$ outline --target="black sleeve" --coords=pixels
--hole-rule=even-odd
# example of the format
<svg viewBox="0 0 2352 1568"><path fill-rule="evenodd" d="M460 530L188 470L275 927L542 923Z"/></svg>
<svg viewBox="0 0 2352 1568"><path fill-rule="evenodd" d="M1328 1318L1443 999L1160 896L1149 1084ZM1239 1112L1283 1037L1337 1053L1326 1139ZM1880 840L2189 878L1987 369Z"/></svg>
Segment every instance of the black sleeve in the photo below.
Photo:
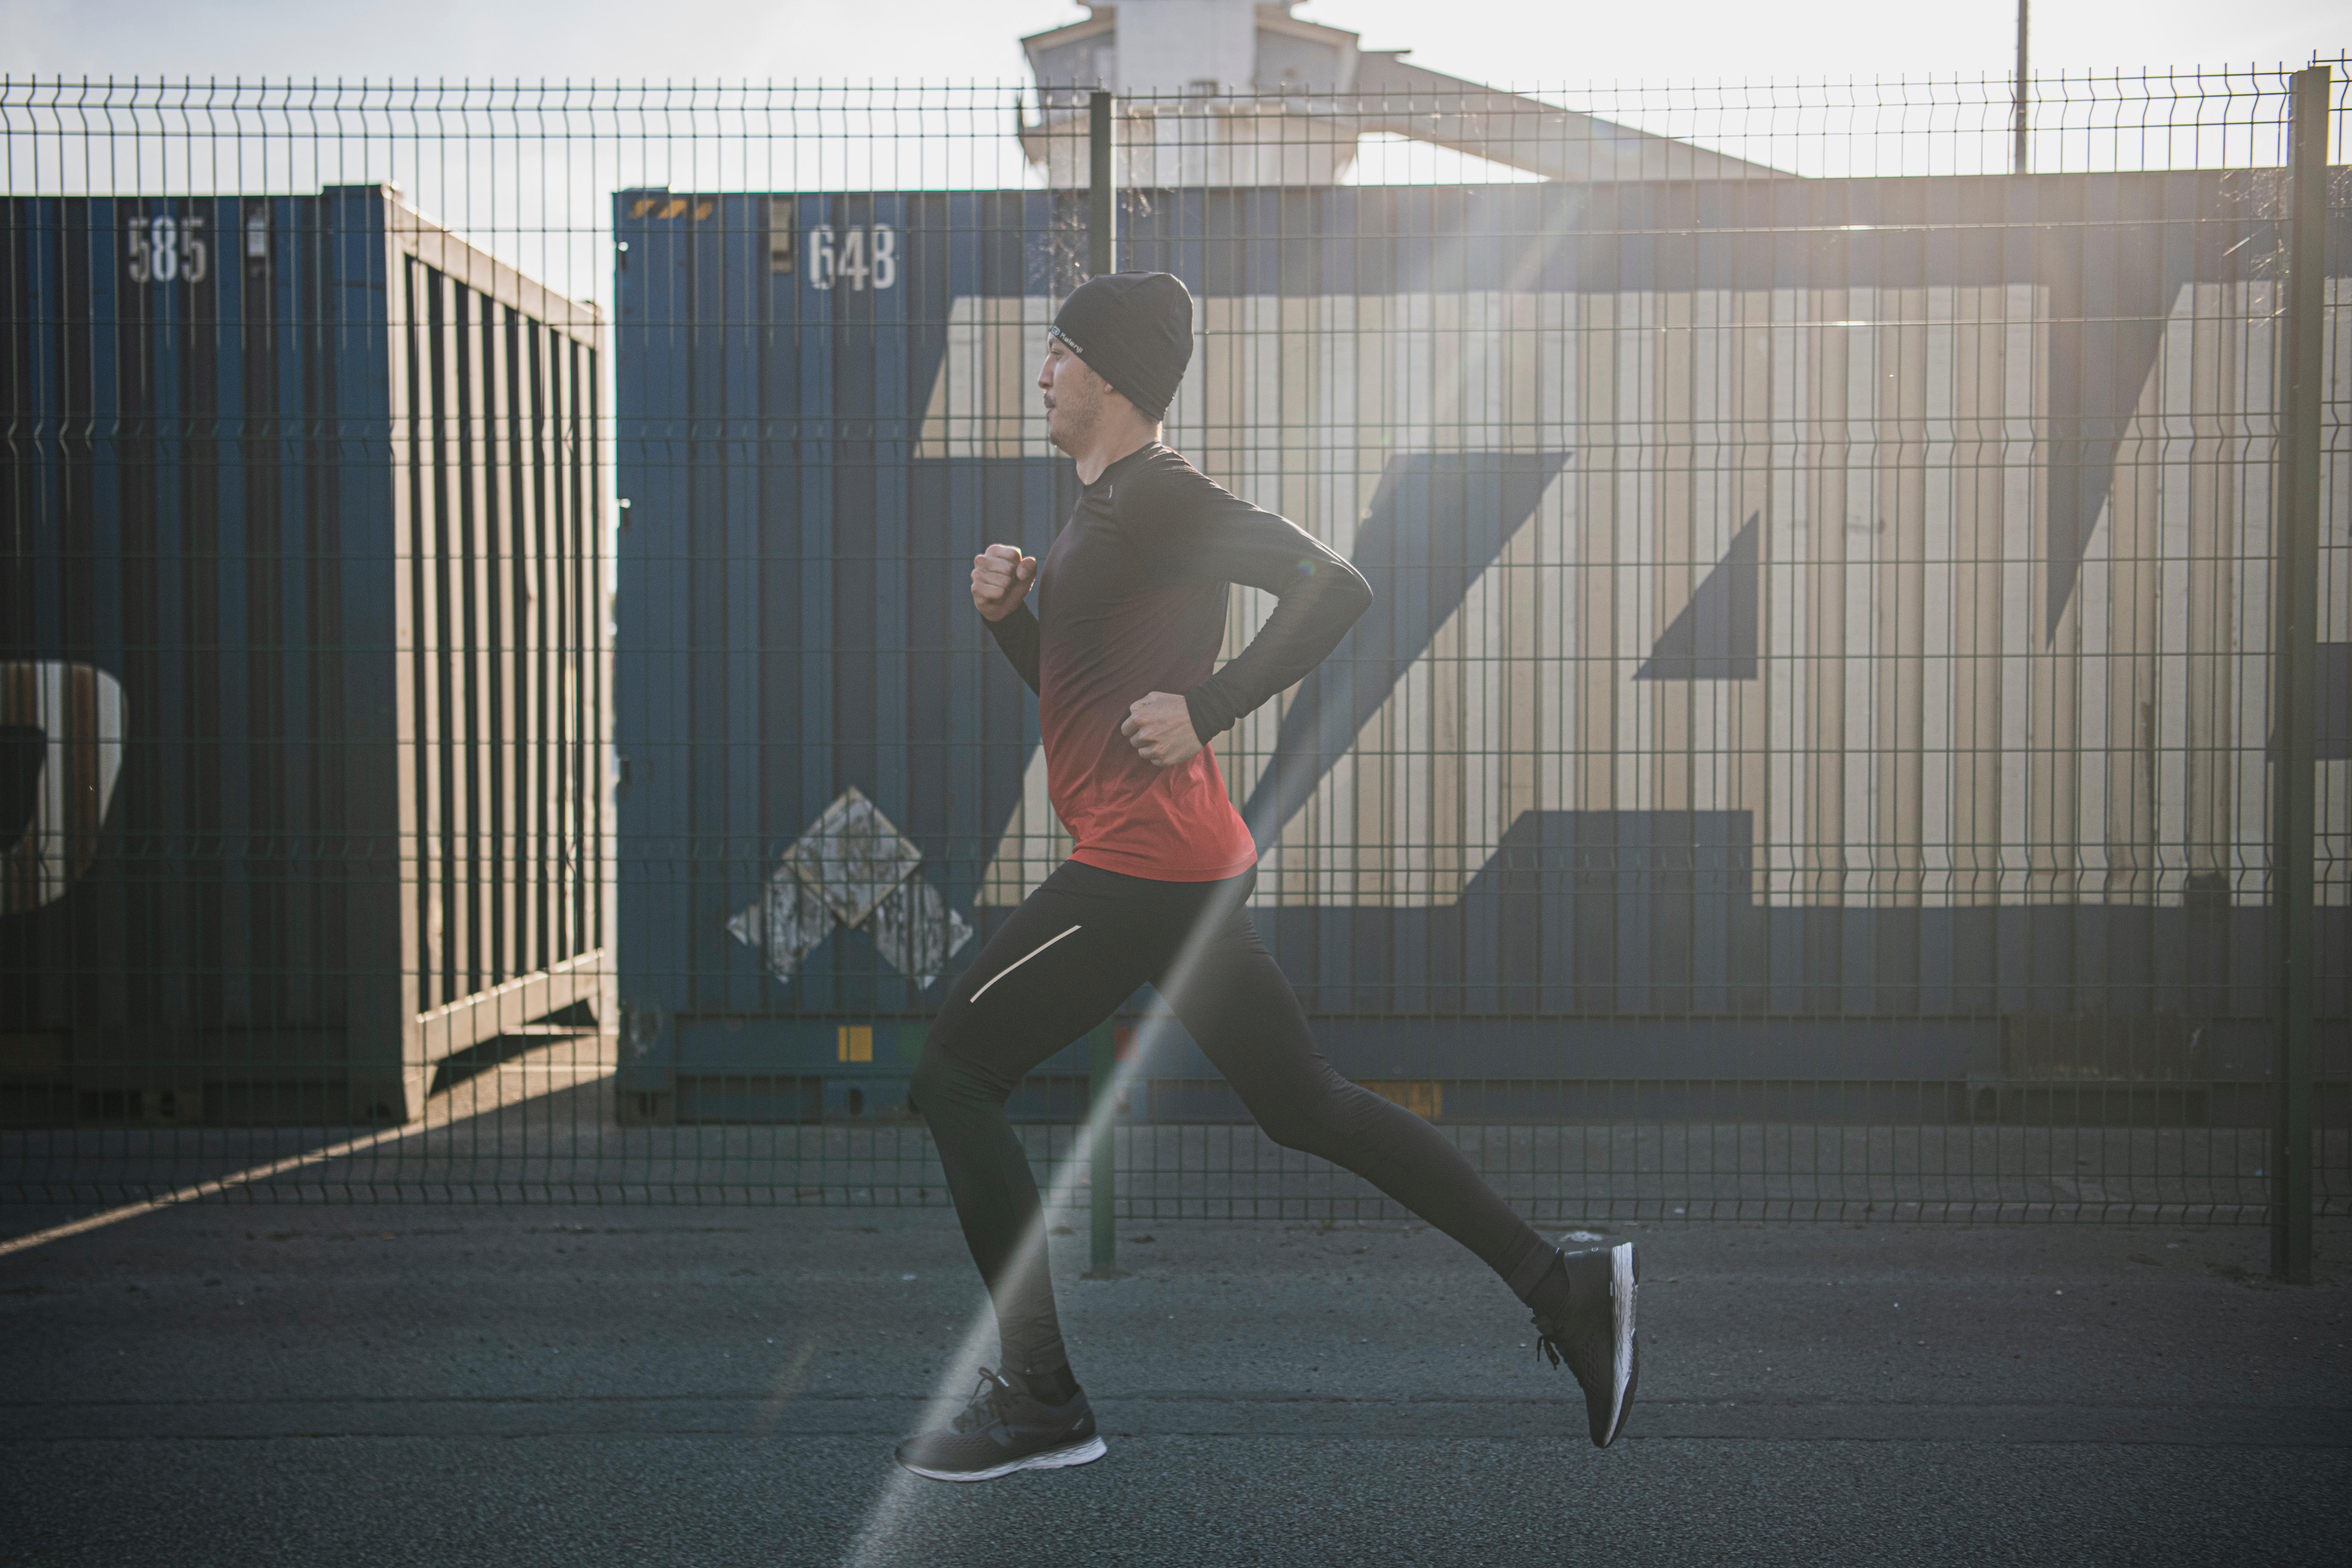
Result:
<svg viewBox="0 0 2352 1568"><path fill-rule="evenodd" d="M1289 521L1239 499L1171 454L1166 454L1119 495L1118 522L1142 548L1185 574L1254 586L1276 595L1278 603L1248 647L1185 695L1196 733L1204 744L1275 695L1297 682L1326 658L1372 601L1370 587L1350 564Z"/></svg>
<svg viewBox="0 0 2352 1568"><path fill-rule="evenodd" d="M1038 621L1025 601L1001 619L984 622L995 642L1033 692L1040 691L1040 629Z"/></svg>

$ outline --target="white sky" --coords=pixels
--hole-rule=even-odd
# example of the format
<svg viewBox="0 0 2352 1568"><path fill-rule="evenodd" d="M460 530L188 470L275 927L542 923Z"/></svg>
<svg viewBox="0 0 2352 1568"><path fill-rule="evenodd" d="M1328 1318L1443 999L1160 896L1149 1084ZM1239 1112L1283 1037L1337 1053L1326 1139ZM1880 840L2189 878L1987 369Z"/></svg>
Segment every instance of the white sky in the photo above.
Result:
<svg viewBox="0 0 2352 1568"><path fill-rule="evenodd" d="M0 69L10 75L433 79L1021 81L1026 78L1018 36L1084 17L1081 6L1053 0L0 0ZM1738 0L1685 0L1674 6L1551 0L1308 0L1298 16L1360 32L1368 48L1412 48L1417 64L1498 86L2006 74L2013 47L2013 0L1932 4L1825 0L1794 7ZM2301 63L2352 47L2352 11L2338 0L2042 0L2034 6L2035 73L2090 68Z"/></svg>

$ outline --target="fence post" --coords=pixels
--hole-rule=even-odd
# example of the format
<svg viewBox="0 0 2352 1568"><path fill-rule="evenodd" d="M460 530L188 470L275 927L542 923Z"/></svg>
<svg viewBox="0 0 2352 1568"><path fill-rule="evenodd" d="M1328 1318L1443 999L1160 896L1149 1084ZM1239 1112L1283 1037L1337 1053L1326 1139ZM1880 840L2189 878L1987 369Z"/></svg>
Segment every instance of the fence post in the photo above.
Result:
<svg viewBox="0 0 2352 1568"><path fill-rule="evenodd" d="M1089 96L1089 225L1088 276L1101 276L1115 270L1118 211L1115 188L1115 136L1114 95L1108 90L1093 90Z"/></svg>
<svg viewBox="0 0 2352 1568"><path fill-rule="evenodd" d="M2277 489L2273 594L2274 607L2273 896L2278 947L2276 1010L2279 1101L2269 1163L2273 1274L2286 1282L2308 1284L2312 1278L2312 1081L2317 541L2324 365L2324 290L2331 68L2320 65L2294 74L2291 118L2292 147L2288 171L2289 249L2284 318L2283 458Z"/></svg>
<svg viewBox="0 0 2352 1568"><path fill-rule="evenodd" d="M1116 1276L1115 1204L1116 1200L1114 1079L1116 1071L1114 1026L1107 1020L1092 1033L1089 1085L1091 1251L1089 1276L1106 1279ZM1089 166L1088 273L1091 278L1115 272L1118 211L1115 188L1114 96L1108 90L1095 90L1089 96Z"/></svg>
<svg viewBox="0 0 2352 1568"><path fill-rule="evenodd" d="M1115 1165L1116 1108L1113 1102L1113 1081L1116 1071L1114 1026L1107 1020L1090 1034L1089 1092L1090 1163L1090 1262L1087 1278L1110 1279L1117 1278L1115 1224L1116 1175Z"/></svg>

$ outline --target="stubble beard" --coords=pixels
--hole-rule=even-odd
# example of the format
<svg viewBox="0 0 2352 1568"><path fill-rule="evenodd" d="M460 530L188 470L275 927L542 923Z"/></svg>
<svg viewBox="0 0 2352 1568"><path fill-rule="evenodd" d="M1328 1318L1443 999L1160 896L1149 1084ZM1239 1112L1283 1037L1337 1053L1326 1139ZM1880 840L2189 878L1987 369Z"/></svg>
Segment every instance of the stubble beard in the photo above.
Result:
<svg viewBox="0 0 2352 1568"><path fill-rule="evenodd" d="M1055 393L1053 405L1046 410L1049 440L1059 449L1075 458L1088 443L1099 409L1098 400L1087 397L1076 387Z"/></svg>

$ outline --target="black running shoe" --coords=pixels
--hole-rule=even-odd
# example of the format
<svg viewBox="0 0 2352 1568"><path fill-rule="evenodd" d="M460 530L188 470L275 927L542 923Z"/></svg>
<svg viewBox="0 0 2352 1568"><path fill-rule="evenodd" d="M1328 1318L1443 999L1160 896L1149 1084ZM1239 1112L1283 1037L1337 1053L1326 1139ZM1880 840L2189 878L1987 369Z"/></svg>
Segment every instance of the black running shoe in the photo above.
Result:
<svg viewBox="0 0 2352 1568"><path fill-rule="evenodd" d="M1021 1469L1079 1466L1102 1458L1106 1451L1086 1395L1080 1390L1066 1405L1046 1405L990 1369L981 1368L979 1385L964 1411L953 1418L951 1427L918 1434L898 1446L897 1461L917 1475L940 1481L970 1482L994 1479Z"/></svg>
<svg viewBox="0 0 2352 1568"><path fill-rule="evenodd" d="M1586 1394L1591 1441L1600 1448L1609 1447L1622 1430L1635 1391L1638 1375L1638 1343L1635 1334L1635 1300L1639 1269L1633 1244L1560 1255L1570 1285L1566 1304L1553 1320L1536 1315L1538 1358L1548 1353L1555 1366L1564 1361Z"/></svg>

